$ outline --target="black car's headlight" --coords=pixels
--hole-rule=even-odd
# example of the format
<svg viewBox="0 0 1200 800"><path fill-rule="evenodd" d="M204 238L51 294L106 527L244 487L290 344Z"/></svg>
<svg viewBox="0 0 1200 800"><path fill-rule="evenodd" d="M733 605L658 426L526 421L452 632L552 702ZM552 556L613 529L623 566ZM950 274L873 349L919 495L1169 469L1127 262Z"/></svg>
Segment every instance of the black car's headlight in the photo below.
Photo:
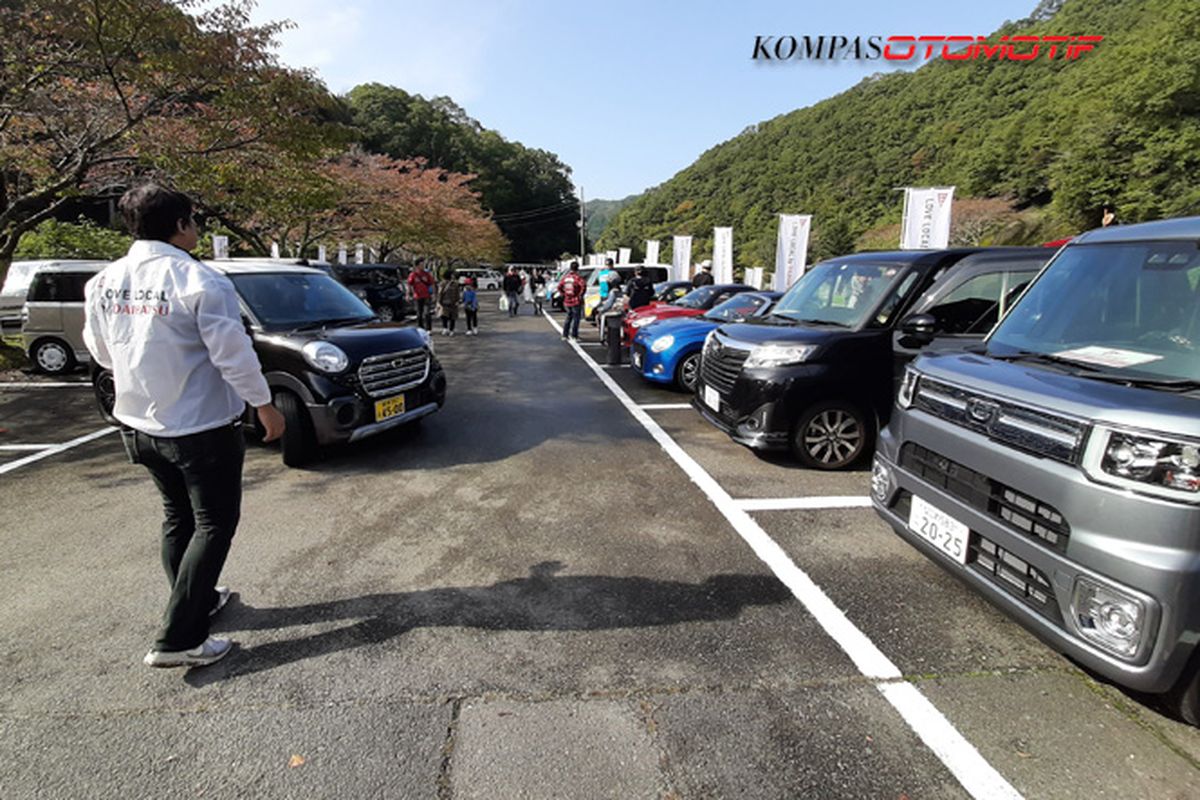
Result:
<svg viewBox="0 0 1200 800"><path fill-rule="evenodd" d="M772 367L784 366L802 363L808 360L817 349L817 345L809 344L803 344L797 345L772 343L755 346L743 364L747 368Z"/></svg>
<svg viewBox="0 0 1200 800"><path fill-rule="evenodd" d="M305 359L311 366L320 371L332 374L344 371L349 364L349 358L343 350L332 343L320 341L306 343L301 350Z"/></svg>

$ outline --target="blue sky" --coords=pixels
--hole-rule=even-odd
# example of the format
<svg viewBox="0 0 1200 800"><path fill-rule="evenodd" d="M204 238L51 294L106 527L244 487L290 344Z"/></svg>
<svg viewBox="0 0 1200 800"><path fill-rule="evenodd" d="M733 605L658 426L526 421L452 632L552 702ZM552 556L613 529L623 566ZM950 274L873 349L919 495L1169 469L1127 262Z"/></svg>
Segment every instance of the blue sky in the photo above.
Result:
<svg viewBox="0 0 1200 800"><path fill-rule="evenodd" d="M884 67L878 62L756 64L750 59L756 35L988 35L1006 20L1027 17L1038 0L924 0L920 3L856 0L825 2L771 0L663 2L655 0L614 0L585 4L539 0L259 0L255 21L291 19L297 26L281 36L280 58L287 64L312 68L338 94L362 82L381 82L428 96L449 95L476 119L510 139L559 154L589 199L617 199L659 184L693 162L705 150L738 134L747 126L835 95Z"/></svg>

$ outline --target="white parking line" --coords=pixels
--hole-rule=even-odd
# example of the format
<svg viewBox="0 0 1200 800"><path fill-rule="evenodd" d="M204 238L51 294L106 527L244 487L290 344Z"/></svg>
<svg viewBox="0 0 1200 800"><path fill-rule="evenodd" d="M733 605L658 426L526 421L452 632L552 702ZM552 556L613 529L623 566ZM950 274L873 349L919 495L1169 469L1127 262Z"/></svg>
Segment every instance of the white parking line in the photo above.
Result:
<svg viewBox="0 0 1200 800"><path fill-rule="evenodd" d="M56 382L48 381L46 382L0 382L0 390L9 389L36 388L86 387L91 388L91 382Z"/></svg>
<svg viewBox="0 0 1200 800"><path fill-rule="evenodd" d="M47 449L57 446L55 443L49 443L45 444L18 444L0 445L0 451L34 451Z"/></svg>
<svg viewBox="0 0 1200 800"><path fill-rule="evenodd" d="M735 507L747 512L760 511L852 508L866 508L872 506L869 496L816 496L814 497L767 498L756 498L736 499L732 501Z"/></svg>
<svg viewBox="0 0 1200 800"><path fill-rule="evenodd" d="M116 431L116 427L109 426L97 431L61 444L54 445L42 451L6 464L0 465L0 474L5 474L42 459L58 454Z"/></svg>
<svg viewBox="0 0 1200 800"><path fill-rule="evenodd" d="M668 403L664 404L644 404L637 406L644 410L663 410L686 409L692 409L691 404L683 403L673 404Z"/></svg>
<svg viewBox="0 0 1200 800"><path fill-rule="evenodd" d="M878 691L901 715L908 725L974 798L1021 798L1020 793L1004 779L916 687L904 681L902 672L832 601L816 583L788 557L786 553L731 496L601 369L577 344L572 342L573 349L617 399L705 494L717 509L854 663L862 675L873 681ZM547 321L561 331L561 327L546 313Z"/></svg>

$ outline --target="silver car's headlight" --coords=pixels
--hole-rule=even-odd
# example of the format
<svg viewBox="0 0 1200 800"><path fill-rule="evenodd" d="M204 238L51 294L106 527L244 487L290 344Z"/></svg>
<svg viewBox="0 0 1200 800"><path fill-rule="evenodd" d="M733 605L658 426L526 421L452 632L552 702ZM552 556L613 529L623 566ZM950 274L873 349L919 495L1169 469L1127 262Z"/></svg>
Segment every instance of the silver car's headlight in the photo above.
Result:
<svg viewBox="0 0 1200 800"><path fill-rule="evenodd" d="M809 344L800 345L778 344L766 344L754 347L743 365L748 368L781 366L801 363L807 360L817 349L817 345Z"/></svg>
<svg viewBox="0 0 1200 800"><path fill-rule="evenodd" d="M671 347L675 342L674 335L667 334L656 338L651 345L651 351L654 353L661 353Z"/></svg>
<svg viewBox="0 0 1200 800"><path fill-rule="evenodd" d="M1084 470L1093 480L1164 498L1200 504L1200 442L1156 433L1097 426L1091 432L1083 459Z"/></svg>
<svg viewBox="0 0 1200 800"><path fill-rule="evenodd" d="M920 373L911 367L906 367L897 395L896 401L898 406L902 409L906 409L911 406L919 384L920 378Z"/></svg>
<svg viewBox="0 0 1200 800"><path fill-rule="evenodd" d="M346 369L349 364L349 359L345 352L332 343L321 341L314 341L303 345L302 353L306 361L314 368L327 373L337 373Z"/></svg>

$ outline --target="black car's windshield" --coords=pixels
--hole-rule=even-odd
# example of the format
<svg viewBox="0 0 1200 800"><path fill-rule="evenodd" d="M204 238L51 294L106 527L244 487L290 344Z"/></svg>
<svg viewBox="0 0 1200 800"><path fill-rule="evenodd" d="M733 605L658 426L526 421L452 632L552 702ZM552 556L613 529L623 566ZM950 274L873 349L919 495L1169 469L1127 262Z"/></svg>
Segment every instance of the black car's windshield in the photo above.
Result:
<svg viewBox="0 0 1200 800"><path fill-rule="evenodd" d="M287 330L336 321L343 324L371 320L374 315L370 308L353 293L327 275L307 273L262 273L258 274L237 274L229 276L239 294L263 327L269 330Z"/></svg>
<svg viewBox="0 0 1200 800"><path fill-rule="evenodd" d="M914 272L905 269L903 264L851 261L840 261L835 259L815 265L798 280L779 301L772 311L773 315L806 322L855 328L874 317L882 324L888 321L885 309L899 304L916 283ZM880 306L885 297L890 302Z"/></svg>
<svg viewBox="0 0 1200 800"><path fill-rule="evenodd" d="M987 342L988 354L1003 358L1024 358L1080 367L1080 372L1151 382L1196 380L1200 372L1200 242L1139 242L1072 246L1066 248L1000 324Z"/></svg>
<svg viewBox="0 0 1200 800"><path fill-rule="evenodd" d="M697 309L703 309L708 307L711 303L717 291L715 287L711 286L705 286L693 290L677 300L672 304L683 307Z"/></svg>
<svg viewBox="0 0 1200 800"><path fill-rule="evenodd" d="M755 295L743 293L736 295L717 305L701 316L706 319L721 322L726 322L745 319L751 316L766 302L765 298Z"/></svg>

